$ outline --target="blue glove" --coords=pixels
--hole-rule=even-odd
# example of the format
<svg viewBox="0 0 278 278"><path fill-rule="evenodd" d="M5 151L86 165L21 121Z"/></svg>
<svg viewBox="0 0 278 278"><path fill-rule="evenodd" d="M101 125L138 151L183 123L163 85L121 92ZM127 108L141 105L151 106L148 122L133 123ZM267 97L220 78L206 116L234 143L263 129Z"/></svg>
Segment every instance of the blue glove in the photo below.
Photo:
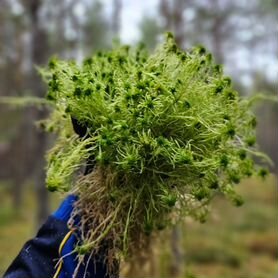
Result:
<svg viewBox="0 0 278 278"><path fill-rule="evenodd" d="M72 278L78 262L76 253L72 253L77 243L77 239L73 231L69 231L69 232L64 238L60 246L59 250L60 256L64 258L58 267L54 278ZM85 277L90 278L108 278L106 275L107 269L104 263L104 258L101 258L101 256L98 256L98 260L96 257L92 257L88 263L88 257L89 256L85 257L84 263L80 267L78 273L77 278L81 278ZM67 223L71 215L73 209L73 205L77 198L77 197L73 195L69 195L62 203L57 211L52 214L55 218ZM86 270L86 276L83 275Z"/></svg>

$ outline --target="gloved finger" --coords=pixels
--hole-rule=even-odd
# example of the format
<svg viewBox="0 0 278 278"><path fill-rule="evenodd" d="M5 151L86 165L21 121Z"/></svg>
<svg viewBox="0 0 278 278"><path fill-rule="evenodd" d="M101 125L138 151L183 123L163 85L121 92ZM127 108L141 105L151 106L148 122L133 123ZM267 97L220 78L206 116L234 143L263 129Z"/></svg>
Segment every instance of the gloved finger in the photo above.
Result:
<svg viewBox="0 0 278 278"><path fill-rule="evenodd" d="M60 255L62 259L62 266L59 278L72 278L73 275L78 265L78 261L77 252L74 252L75 248L78 243L77 237L74 233L74 231L70 231L70 236L66 236L60 247ZM80 266L78 267L77 278L83 278L86 272L86 277L95 278L108 278L107 273L107 267L105 259L107 255L105 251L107 251L104 247L104 250L100 250L99 254L92 256L89 254L85 255L84 259Z"/></svg>
<svg viewBox="0 0 278 278"><path fill-rule="evenodd" d="M72 232L69 238L65 241L63 246L61 246L60 255L63 261L62 264L62 268L61 273L59 276L59 278L71 278L77 266L77 256L76 252L73 252L77 243L77 239L73 232Z"/></svg>
<svg viewBox="0 0 278 278"><path fill-rule="evenodd" d="M77 196L73 195L68 195L61 204L59 208L52 214L55 218L60 220L66 222L68 221L71 215L73 208L74 204L77 200L78 199Z"/></svg>

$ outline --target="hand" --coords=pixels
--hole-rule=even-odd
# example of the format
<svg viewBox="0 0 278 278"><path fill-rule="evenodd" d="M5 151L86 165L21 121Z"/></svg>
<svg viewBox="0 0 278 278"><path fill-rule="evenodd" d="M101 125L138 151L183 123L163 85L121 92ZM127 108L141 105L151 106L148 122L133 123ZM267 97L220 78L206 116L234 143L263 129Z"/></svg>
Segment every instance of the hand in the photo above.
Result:
<svg viewBox="0 0 278 278"><path fill-rule="evenodd" d="M58 267L58 269L56 273L55 278L57 277L61 278L72 277L76 267L77 267L76 256L76 254L72 253L74 249L77 242L76 236L73 233L73 231L69 231L69 233L65 236L63 241L61 243L59 249L60 256L62 259L61 263ZM52 214L55 218L67 223L71 215L73 208L74 203L77 199L77 197L73 195L69 195L61 204L57 211ZM67 255L67 254L71 254L72 255Z"/></svg>
<svg viewBox="0 0 278 278"><path fill-rule="evenodd" d="M78 244L77 238L73 231L69 231L69 232L64 238L60 245L59 252L62 260L58 267L54 278L72 278L77 267L78 261L76 252L74 252L77 242ZM81 277L100 278L105 278L107 270L104 262L104 258L99 255L98 258L86 256L84 262L80 266L78 271L77 278ZM69 195L62 203L57 211L52 215L56 218L66 223L70 218L74 203L77 199L77 197L73 195ZM86 276L83 275L86 271Z"/></svg>

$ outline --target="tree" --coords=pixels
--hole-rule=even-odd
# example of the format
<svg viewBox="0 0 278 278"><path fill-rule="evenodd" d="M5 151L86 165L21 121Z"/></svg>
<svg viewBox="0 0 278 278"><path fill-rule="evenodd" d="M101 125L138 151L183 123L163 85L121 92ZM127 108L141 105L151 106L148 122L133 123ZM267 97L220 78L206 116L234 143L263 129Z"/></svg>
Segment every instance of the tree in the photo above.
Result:
<svg viewBox="0 0 278 278"><path fill-rule="evenodd" d="M276 174L278 171L278 144L277 146L278 135L276 126L276 122L278 117L278 104L273 102L273 103L264 101L266 102L259 103L259 104L256 108L256 113L259 117L258 128L257 132L258 138L258 142L262 150L266 152L272 159L274 163L272 169ZM262 93L266 95L277 95L276 85L272 82L266 79L262 73L257 72L254 78L255 82L254 82L252 91L256 93L258 92Z"/></svg>
<svg viewBox="0 0 278 278"><path fill-rule="evenodd" d="M161 0L159 8L162 19L164 23L164 28L166 31L170 31L174 33L177 44L181 47L184 47L185 39L185 25L184 18L183 14L187 4L188 4L188 0L175 0L171 2L167 0Z"/></svg>
<svg viewBox="0 0 278 278"><path fill-rule="evenodd" d="M40 110L36 108L31 108L29 110L24 123L26 126L25 132L31 137L29 142L32 142L32 146L29 146L30 155L29 158L33 168L32 174L34 175L38 207L37 221L39 225L43 224L49 213L48 193L45 187L45 182L44 157L47 147L47 138L43 131L34 128L34 122L46 117L46 110ZM31 0L25 1L23 0L22 3L29 18L31 41L31 57L32 65L45 65L47 61L49 53L49 50L47 38L47 33L42 24L39 16L43 1L37 0ZM35 67L32 68L29 74L29 87L33 94L39 97L44 97L45 89Z"/></svg>
<svg viewBox="0 0 278 278"><path fill-rule="evenodd" d="M0 95L14 96L23 91L26 84L26 80L23 65L26 60L24 56L25 51L24 36L26 29L24 17L21 13L15 14L12 10L12 6L11 2L3 1L0 4L1 5L0 14L0 24L2 29L0 33L2 37L3 46L0 50L2 59L0 67ZM2 118L6 119L5 121L1 121L1 129L5 130L3 139L7 141L5 151L2 152L0 161L4 162L1 168L6 172L6 179L11 180L11 187L14 209L18 212L22 203L23 186L27 177L28 167L28 163L24 163L24 158L26 158L28 154L24 138L25 126L25 119L24 115L27 110L19 111L10 110L3 106L1 106ZM17 160L13 160L16 156Z"/></svg>
<svg viewBox="0 0 278 278"><path fill-rule="evenodd" d="M112 25L111 27L113 36L116 38L120 37L119 36L120 30L121 16L122 4L122 0L113 0L113 8L112 21Z"/></svg>
<svg viewBox="0 0 278 278"><path fill-rule="evenodd" d="M162 27L160 25L158 21L155 17L148 16L144 16L141 21L139 26L141 34L140 35L140 41L142 41L146 46L149 50L153 50L157 44L158 43L159 35L161 35L162 31Z"/></svg>
<svg viewBox="0 0 278 278"><path fill-rule="evenodd" d="M195 15L193 21L194 31L193 44L200 43L208 46L214 55L217 62L223 64L225 60L224 50L229 40L233 40L233 46L235 43L234 36L237 29L235 23L231 19L238 11L238 5L237 1L232 2L230 1L209 0L205 1L200 0L196 2L194 9Z"/></svg>
<svg viewBox="0 0 278 278"><path fill-rule="evenodd" d="M96 0L89 4L84 5L86 9L85 15L85 19L81 26L82 26L83 47L85 55L93 51L99 50L105 48L109 48L111 45L111 31L109 21L105 17L103 13L103 6L101 2Z"/></svg>

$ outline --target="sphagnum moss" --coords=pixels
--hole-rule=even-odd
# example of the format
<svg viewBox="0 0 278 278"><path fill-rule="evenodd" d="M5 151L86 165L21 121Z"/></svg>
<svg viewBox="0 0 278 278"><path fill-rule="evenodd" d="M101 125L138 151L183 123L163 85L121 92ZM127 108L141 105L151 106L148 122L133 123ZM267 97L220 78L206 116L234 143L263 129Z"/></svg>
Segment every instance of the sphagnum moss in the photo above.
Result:
<svg viewBox="0 0 278 278"><path fill-rule="evenodd" d="M49 86L47 99L55 105L51 116L46 122L46 127L58 133L57 143L48 156L47 186L51 190L75 192L79 198L75 206L73 216L79 215L80 243L76 249L82 261L83 253L96 253L104 243L109 249L107 258L111 266L119 256L129 254L148 241L148 236L180 220L182 216L190 215L204 222L207 207L216 193L221 192L236 205L242 205L242 199L235 192L234 185L257 172L264 177L267 171L257 167L253 160L256 155L265 158L257 150L255 133L256 119L250 109L250 101L239 96L232 86L231 79L223 74L222 67L214 63L212 56L201 46L185 52L177 47L172 36L168 34L166 42L157 48L151 56L140 45L136 48L121 46L106 52L100 52L84 61L82 65L53 58L49 63L49 69L43 72ZM75 171L91 157L95 158L93 171L89 174L76 179ZM83 139L78 138L70 127L72 117L88 129L86 135Z"/></svg>

